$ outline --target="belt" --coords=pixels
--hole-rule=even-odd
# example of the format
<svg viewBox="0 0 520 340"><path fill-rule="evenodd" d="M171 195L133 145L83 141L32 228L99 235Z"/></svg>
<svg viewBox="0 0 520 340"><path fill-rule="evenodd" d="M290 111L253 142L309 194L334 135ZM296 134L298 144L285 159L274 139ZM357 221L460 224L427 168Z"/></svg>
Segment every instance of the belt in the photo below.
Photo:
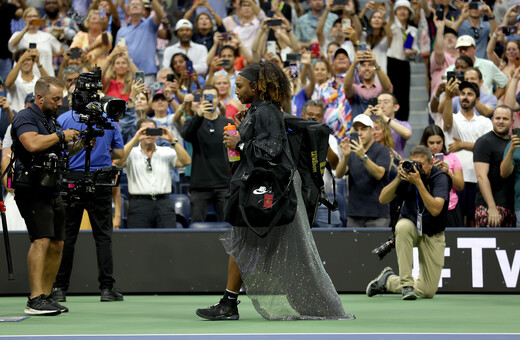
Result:
<svg viewBox="0 0 520 340"><path fill-rule="evenodd" d="M153 200L164 199L168 198L169 194L152 194L150 195L130 195L130 198L135 199L146 199Z"/></svg>

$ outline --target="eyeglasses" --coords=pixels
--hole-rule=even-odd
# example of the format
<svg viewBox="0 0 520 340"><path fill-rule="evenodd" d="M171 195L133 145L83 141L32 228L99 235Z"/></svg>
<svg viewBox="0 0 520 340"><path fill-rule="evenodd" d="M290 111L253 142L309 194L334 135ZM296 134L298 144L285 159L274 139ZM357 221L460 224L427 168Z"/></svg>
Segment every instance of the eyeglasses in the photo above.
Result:
<svg viewBox="0 0 520 340"><path fill-rule="evenodd" d="M152 170L151 159L149 158L147 158L146 163L147 168L146 166L146 168L147 172L151 173L153 169Z"/></svg>
<svg viewBox="0 0 520 340"><path fill-rule="evenodd" d="M475 39L478 40L479 38L479 32L478 28L472 27L472 28L474 35Z"/></svg>

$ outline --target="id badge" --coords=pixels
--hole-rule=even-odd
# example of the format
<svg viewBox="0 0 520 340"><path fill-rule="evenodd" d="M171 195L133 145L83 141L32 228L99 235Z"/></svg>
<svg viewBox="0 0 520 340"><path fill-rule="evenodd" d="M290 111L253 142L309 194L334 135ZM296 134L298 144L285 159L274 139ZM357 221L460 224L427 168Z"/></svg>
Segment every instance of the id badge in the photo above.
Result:
<svg viewBox="0 0 520 340"><path fill-rule="evenodd" d="M417 213L417 221L416 226L418 233L419 236L422 236L422 213L418 212Z"/></svg>

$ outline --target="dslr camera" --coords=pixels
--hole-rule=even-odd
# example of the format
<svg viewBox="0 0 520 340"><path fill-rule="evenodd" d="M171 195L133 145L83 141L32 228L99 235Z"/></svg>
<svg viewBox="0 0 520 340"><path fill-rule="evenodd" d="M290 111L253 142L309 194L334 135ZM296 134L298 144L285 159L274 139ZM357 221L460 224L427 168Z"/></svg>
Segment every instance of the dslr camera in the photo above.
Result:
<svg viewBox="0 0 520 340"><path fill-rule="evenodd" d="M423 170L422 165L423 164L415 161L404 161L402 165L402 168L406 173L415 172L414 167L420 172Z"/></svg>

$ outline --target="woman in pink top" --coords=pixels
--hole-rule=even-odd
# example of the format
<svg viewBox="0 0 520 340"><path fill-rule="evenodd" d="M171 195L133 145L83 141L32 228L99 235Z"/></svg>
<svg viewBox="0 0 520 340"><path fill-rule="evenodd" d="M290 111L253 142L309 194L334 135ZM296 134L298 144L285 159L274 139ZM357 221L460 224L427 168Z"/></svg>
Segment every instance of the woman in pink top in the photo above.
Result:
<svg viewBox="0 0 520 340"><path fill-rule="evenodd" d="M114 49L104 62L101 68L103 77L102 81L103 83L103 91L106 95L119 98L127 101L129 100L132 83L135 73L138 69L129 57L127 47L118 45Z"/></svg>
<svg viewBox="0 0 520 340"><path fill-rule="evenodd" d="M429 125L424 129L420 144L428 147L434 156L434 165L448 174L452 181L452 188L450 192L450 199L448 209L448 227L463 227L464 225L461 211L458 205L458 197L455 190L462 191L464 187L464 182L462 168L461 164L457 156L453 153L448 153L445 144L444 134L441 128L436 125Z"/></svg>

